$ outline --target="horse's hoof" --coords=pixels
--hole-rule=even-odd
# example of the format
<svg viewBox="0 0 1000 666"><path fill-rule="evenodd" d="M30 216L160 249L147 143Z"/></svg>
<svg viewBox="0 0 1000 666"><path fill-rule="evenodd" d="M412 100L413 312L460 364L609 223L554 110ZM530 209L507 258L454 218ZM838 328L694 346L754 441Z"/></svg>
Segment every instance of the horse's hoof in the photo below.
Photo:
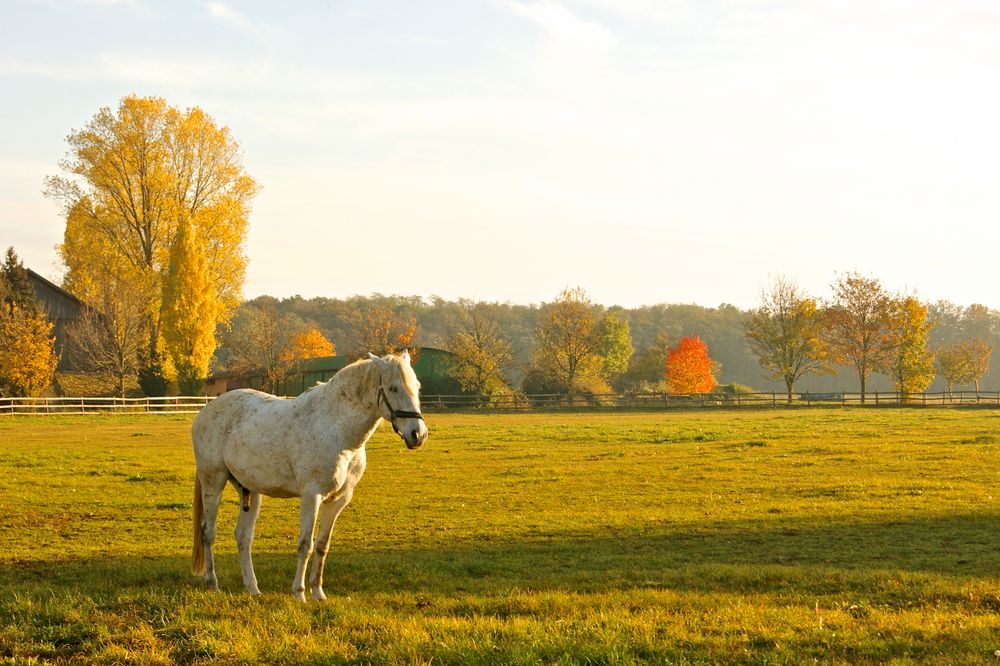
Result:
<svg viewBox="0 0 1000 666"><path fill-rule="evenodd" d="M260 596L261 594L260 590L259 590L256 586L251 588L247 588L247 592L252 596Z"/></svg>
<svg viewBox="0 0 1000 666"><path fill-rule="evenodd" d="M296 600L305 604L307 600L304 591L293 591L293 595Z"/></svg>
<svg viewBox="0 0 1000 666"><path fill-rule="evenodd" d="M326 601L326 596L323 590L318 588L312 590L312 596L314 600L319 601Z"/></svg>

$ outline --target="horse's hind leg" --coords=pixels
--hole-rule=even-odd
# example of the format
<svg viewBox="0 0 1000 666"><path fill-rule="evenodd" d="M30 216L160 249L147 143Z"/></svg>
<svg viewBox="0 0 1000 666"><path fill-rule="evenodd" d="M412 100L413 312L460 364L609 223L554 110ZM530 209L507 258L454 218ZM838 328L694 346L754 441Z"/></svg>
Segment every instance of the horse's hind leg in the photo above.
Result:
<svg viewBox="0 0 1000 666"><path fill-rule="evenodd" d="M252 595L260 594L252 563L251 551L254 535L255 524L260 512L262 497L259 493L249 493L249 509L240 511L235 532L244 587Z"/></svg>
<svg viewBox="0 0 1000 666"><path fill-rule="evenodd" d="M204 550L205 571L204 578L207 588L218 591L218 581L215 573L213 547L216 534L216 522L221 495L226 483L226 477L214 478L204 474L201 479L203 511L201 525L202 543Z"/></svg>

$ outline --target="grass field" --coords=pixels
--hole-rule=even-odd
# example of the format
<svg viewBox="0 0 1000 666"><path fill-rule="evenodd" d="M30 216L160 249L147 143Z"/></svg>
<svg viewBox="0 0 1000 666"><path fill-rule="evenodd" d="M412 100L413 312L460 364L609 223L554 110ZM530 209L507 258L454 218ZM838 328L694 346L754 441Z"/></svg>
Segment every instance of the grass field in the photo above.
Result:
<svg viewBox="0 0 1000 666"><path fill-rule="evenodd" d="M1000 411L854 408L625 414L428 415L431 437L423 449L408 452L386 426L369 444L369 469L335 531L326 577L327 602L299 605L290 597L297 533L297 501L265 499L254 554L263 596L252 599L242 591L232 535L238 505L230 488L221 514L217 561L222 593L209 593L189 573L192 468L187 417L0 417L0 662L116 663L814 663L1000 663L1000 512Z"/></svg>

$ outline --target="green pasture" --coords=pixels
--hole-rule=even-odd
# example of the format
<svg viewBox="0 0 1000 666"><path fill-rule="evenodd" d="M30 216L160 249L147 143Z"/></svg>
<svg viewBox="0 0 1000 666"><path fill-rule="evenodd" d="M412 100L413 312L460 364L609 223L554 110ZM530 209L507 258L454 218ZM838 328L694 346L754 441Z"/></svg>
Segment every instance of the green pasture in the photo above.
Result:
<svg viewBox="0 0 1000 666"><path fill-rule="evenodd" d="M369 469L336 528L326 573L327 602L299 605L290 597L297 533L297 501L264 499L254 556L263 596L251 599L241 587L232 533L238 508L236 493L227 489L216 558L222 593L209 593L189 574L192 474L188 417L0 417L0 663L553 663L971 663L1000 663L1000 410L842 408L609 414L428 415L431 437L422 449L408 452L385 425L369 444Z"/></svg>

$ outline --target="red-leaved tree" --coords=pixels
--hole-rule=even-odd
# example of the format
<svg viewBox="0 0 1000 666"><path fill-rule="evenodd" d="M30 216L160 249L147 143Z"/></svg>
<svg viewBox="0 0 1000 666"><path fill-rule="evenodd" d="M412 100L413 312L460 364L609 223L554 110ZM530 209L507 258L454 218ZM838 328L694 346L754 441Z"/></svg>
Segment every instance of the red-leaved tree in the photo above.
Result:
<svg viewBox="0 0 1000 666"><path fill-rule="evenodd" d="M709 357L706 345L697 336L683 337L676 346L669 350L666 361L666 380L672 393L680 394L697 393L705 393L711 391L716 385L713 370L713 362Z"/></svg>

